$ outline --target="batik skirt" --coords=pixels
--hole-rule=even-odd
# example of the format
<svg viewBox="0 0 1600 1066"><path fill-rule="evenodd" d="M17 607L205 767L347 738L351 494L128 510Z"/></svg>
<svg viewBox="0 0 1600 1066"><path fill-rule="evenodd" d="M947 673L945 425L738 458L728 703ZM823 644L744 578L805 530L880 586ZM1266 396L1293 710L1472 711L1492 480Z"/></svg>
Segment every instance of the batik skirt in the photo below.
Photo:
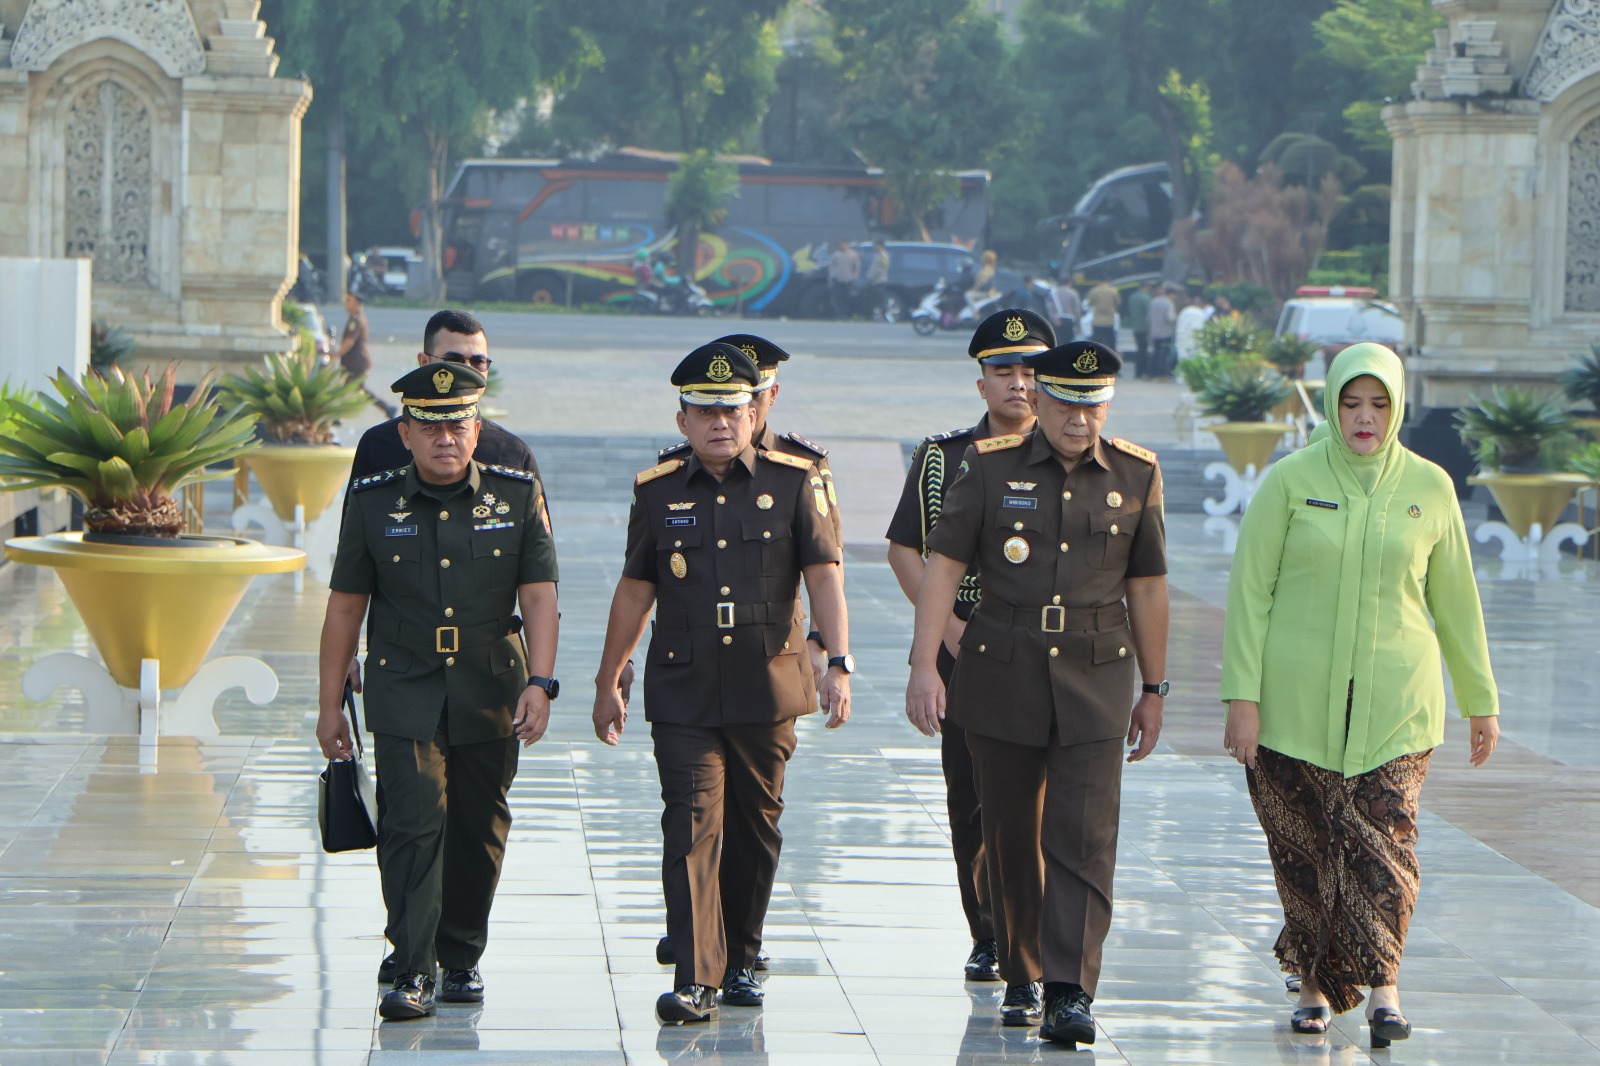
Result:
<svg viewBox="0 0 1600 1066"><path fill-rule="evenodd" d="M1247 773L1250 795L1267 840L1286 921L1274 949L1285 971L1314 978L1336 1013L1351 1009L1363 1001L1359 986L1395 985L1421 877L1415 851L1419 795L1432 751L1404 755L1353 778L1259 747L1256 770Z"/></svg>

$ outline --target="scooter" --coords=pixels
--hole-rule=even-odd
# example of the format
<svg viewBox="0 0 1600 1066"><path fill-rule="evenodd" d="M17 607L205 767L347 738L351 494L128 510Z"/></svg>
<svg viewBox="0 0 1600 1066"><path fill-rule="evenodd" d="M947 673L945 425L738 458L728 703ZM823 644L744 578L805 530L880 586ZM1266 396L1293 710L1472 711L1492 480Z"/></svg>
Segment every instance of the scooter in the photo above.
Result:
<svg viewBox="0 0 1600 1066"><path fill-rule="evenodd" d="M987 315L998 308L1003 294L996 292L974 299L966 296L959 311L953 311L947 307L947 282L942 277L909 316L914 330L920 336L931 336L938 330L971 330Z"/></svg>
<svg viewBox="0 0 1600 1066"><path fill-rule="evenodd" d="M703 287L692 280L677 278L664 287L636 288L630 304L630 309L633 314L692 315L705 318L716 313L716 309Z"/></svg>

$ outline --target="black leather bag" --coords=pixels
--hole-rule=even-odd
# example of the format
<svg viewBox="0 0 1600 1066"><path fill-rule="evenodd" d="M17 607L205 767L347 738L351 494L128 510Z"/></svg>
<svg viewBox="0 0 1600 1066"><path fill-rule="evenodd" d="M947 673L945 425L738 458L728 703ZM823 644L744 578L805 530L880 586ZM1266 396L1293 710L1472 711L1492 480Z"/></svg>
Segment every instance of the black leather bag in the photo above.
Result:
<svg viewBox="0 0 1600 1066"><path fill-rule="evenodd" d="M349 760L330 760L327 767L319 776L318 803L318 819L323 850L330 854L372 848L377 843L376 820L377 807L374 783L364 761L364 751L352 684L347 681L344 692L344 703L350 719L355 755Z"/></svg>

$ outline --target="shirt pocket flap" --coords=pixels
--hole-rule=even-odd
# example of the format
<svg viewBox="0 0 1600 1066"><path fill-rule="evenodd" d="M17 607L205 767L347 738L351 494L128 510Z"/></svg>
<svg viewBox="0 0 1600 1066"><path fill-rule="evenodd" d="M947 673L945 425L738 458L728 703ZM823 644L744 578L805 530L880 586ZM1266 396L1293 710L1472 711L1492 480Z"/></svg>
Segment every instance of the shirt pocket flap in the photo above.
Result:
<svg viewBox="0 0 1600 1066"><path fill-rule="evenodd" d="M1106 534L1112 536L1131 536L1137 519L1137 515L1131 515L1112 513L1091 513L1089 517L1089 529L1092 534Z"/></svg>
<svg viewBox="0 0 1600 1066"><path fill-rule="evenodd" d="M683 548L698 548L701 543L701 532L698 527L679 527L665 529L657 540L657 548L661 550L675 550Z"/></svg>
<svg viewBox="0 0 1600 1066"><path fill-rule="evenodd" d="M1096 635L1093 639L1092 662L1097 665L1123 660L1134 654L1130 630L1119 629L1111 632Z"/></svg>
<svg viewBox="0 0 1600 1066"><path fill-rule="evenodd" d="M996 510L995 524L996 528L1010 532L1029 531L1040 534L1044 534L1044 527L1038 508L1029 509L1017 507L1001 507ZM1029 498L1030 502L1038 502Z"/></svg>
<svg viewBox="0 0 1600 1066"><path fill-rule="evenodd" d="M663 629L658 627L653 635L650 650L650 663L667 665L688 664L692 658L692 633L688 630Z"/></svg>
<svg viewBox="0 0 1600 1066"><path fill-rule="evenodd" d="M475 533L471 540L472 554L477 559L496 558L518 554L520 546L520 538L513 536L497 536L492 533Z"/></svg>
<svg viewBox="0 0 1600 1066"><path fill-rule="evenodd" d="M964 631L960 643L963 653L973 652L1006 664L1011 661L1014 649L1015 637L1010 631L988 626L975 620L970 622Z"/></svg>
<svg viewBox="0 0 1600 1066"><path fill-rule="evenodd" d="M763 517L745 518L742 525L744 541L749 542L760 542L769 543L792 536L792 527L774 522L771 518Z"/></svg>

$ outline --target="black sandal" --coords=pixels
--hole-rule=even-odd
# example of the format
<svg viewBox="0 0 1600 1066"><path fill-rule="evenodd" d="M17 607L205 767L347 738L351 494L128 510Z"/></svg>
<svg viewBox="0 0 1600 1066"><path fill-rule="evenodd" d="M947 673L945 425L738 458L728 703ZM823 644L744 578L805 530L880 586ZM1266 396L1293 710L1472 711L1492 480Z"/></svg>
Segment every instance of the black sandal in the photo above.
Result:
<svg viewBox="0 0 1600 1066"><path fill-rule="evenodd" d="M1391 1008L1376 1008L1369 1019L1372 1048L1388 1048L1392 1041L1403 1041L1411 1035L1411 1026L1399 1011Z"/></svg>
<svg viewBox="0 0 1600 1066"><path fill-rule="evenodd" d="M1290 1022L1290 1029L1297 1033L1311 1035L1327 1035L1332 1015L1331 1008L1325 1004L1320 1006L1299 1007L1293 1012ZM1312 1023L1319 1023L1320 1027L1312 1027ZM1375 1035L1374 1040L1379 1038Z"/></svg>
<svg viewBox="0 0 1600 1066"><path fill-rule="evenodd" d="M1286 993L1293 996L1298 996L1301 990L1302 982L1302 976L1298 974L1288 974L1284 976L1285 989Z"/></svg>

